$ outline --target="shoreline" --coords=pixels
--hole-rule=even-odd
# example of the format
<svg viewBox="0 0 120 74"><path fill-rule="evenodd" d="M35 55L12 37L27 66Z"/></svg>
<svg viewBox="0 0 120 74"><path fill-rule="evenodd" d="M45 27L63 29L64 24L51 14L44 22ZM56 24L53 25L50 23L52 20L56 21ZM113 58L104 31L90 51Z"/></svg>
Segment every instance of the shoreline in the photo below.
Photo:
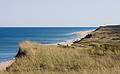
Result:
<svg viewBox="0 0 120 74"><path fill-rule="evenodd" d="M73 33L74 34L76 34L78 38L73 39L62 42L54 44L57 45L58 45L71 46L73 44L75 43L73 42L79 41L87 35L94 31L95 30L84 30L86 31L82 31Z"/></svg>
<svg viewBox="0 0 120 74"><path fill-rule="evenodd" d="M6 61L0 62L0 71L6 70L6 68L12 65L15 61L15 59L10 59L12 60L8 60Z"/></svg>
<svg viewBox="0 0 120 74"><path fill-rule="evenodd" d="M73 42L79 41L87 35L96 30L94 29L92 30L86 30L77 32L73 32L72 34L76 34L77 36L77 38L71 39L61 42L50 44L41 44L44 45L57 45L70 46L73 44L75 43Z"/></svg>
<svg viewBox="0 0 120 74"><path fill-rule="evenodd" d="M72 33L75 34L79 37L71 40L68 40L63 42L52 44L41 44L44 45L57 45L70 46L73 44L74 44L75 41L79 41L87 35L91 33L91 32L95 30L87 30L83 31L77 32ZM5 70L6 70L6 68L10 66L15 62L15 58L13 58L13 59L5 61L1 61L0 64L0 71Z"/></svg>

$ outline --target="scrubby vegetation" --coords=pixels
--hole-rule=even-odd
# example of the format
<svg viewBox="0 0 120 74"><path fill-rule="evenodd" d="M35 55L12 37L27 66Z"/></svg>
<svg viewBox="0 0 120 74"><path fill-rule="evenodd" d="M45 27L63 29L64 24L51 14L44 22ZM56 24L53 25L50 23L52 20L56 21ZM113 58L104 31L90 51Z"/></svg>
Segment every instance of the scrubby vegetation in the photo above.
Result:
<svg viewBox="0 0 120 74"><path fill-rule="evenodd" d="M106 27L101 27L95 31L91 33L90 37L86 37L79 42L75 43L71 46L65 46L65 47L54 45L44 45L27 41L20 43L19 51L17 55L16 56L16 60L8 69L7 67L7 71L1 73L21 73L28 74L26 73L47 74L49 73L58 74L64 73L69 74L74 74L74 73L78 74L82 73L83 74L119 74L120 72L120 26L108 26Z"/></svg>

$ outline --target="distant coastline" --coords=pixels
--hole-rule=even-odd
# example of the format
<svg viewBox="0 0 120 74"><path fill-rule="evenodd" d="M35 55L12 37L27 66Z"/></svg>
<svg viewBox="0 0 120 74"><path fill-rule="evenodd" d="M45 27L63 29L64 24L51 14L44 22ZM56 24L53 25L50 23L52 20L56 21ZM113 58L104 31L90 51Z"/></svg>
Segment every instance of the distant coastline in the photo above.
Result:
<svg viewBox="0 0 120 74"><path fill-rule="evenodd" d="M52 44L41 44L44 45L60 45L67 46L71 46L74 42L79 41L87 35L91 33L91 32L95 30L96 29L92 30L85 30L83 31L71 33L74 34L78 35L78 38L72 39L73 40L68 40L63 42ZM14 64L15 58L13 58L13 59L1 62L0 63L0 68L1 66L0 70L5 70L5 68L9 67L13 62Z"/></svg>
<svg viewBox="0 0 120 74"><path fill-rule="evenodd" d="M71 45L75 43L73 42L79 41L87 35L94 31L95 31L95 29L91 30L88 30L77 32L72 33L75 34L79 37L71 40L69 40L62 42L54 44L56 45L60 45L71 46Z"/></svg>
<svg viewBox="0 0 120 74"><path fill-rule="evenodd" d="M87 73L91 72L91 74L96 73L96 71L101 74L105 73L105 74L109 72L109 73L113 72L113 74L114 74L115 71L119 72L120 68L120 61L119 57L120 53L120 42L120 26L102 26L94 30L85 31L77 32L77 33L81 38L74 42L72 40L73 44L69 46L70 45L47 45L26 41L21 42L18 48L19 48L19 50L15 58L16 59L6 61L1 63L0 64L1 68L0 69L1 71L6 70L11 73L12 72L19 72L23 73L26 71L33 72L38 71L38 73L43 71L42 70L49 72L71 72L71 70L75 72L76 73L82 73L83 71ZM92 68L92 72L91 70Z"/></svg>
<svg viewBox="0 0 120 74"><path fill-rule="evenodd" d="M0 51L3 51L1 52L0 53L0 61L5 61L13 58L16 54L18 50L17 47L18 49L18 45L20 42L28 40L28 41L32 41L42 44L50 45L63 42L72 42L79 39L78 37L80 36L77 34L79 31L83 31L87 30L96 29L96 27L49 27L51 28L47 27L22 27L24 28L18 27L13 27L15 28L11 27L10 28L6 27L8 28L3 27L5 28L0 28L0 35L1 33L0 42Z"/></svg>

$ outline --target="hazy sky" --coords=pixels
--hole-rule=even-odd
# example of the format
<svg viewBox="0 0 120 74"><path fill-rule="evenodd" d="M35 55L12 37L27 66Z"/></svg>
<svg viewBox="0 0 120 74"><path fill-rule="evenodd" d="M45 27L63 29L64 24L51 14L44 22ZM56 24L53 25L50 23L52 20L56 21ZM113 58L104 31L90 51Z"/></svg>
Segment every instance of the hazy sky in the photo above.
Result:
<svg viewBox="0 0 120 74"><path fill-rule="evenodd" d="M97 26L103 24L101 25L108 24L120 24L120 0L0 0L0 26Z"/></svg>

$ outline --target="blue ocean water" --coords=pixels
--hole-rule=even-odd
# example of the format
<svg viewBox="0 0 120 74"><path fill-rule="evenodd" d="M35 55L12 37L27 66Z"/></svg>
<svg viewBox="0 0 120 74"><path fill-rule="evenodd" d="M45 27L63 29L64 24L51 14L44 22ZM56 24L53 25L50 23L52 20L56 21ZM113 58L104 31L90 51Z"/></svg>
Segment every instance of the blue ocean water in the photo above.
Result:
<svg viewBox="0 0 120 74"><path fill-rule="evenodd" d="M0 30L0 61L4 61L10 59L12 59L16 54L18 50L18 44L22 41L26 40L35 41L39 43L45 44L49 44L61 42L68 40L77 38L77 35L73 33L76 32L87 30L92 30L97 28L95 27L8 27L4 28L6 27L1 27Z"/></svg>

